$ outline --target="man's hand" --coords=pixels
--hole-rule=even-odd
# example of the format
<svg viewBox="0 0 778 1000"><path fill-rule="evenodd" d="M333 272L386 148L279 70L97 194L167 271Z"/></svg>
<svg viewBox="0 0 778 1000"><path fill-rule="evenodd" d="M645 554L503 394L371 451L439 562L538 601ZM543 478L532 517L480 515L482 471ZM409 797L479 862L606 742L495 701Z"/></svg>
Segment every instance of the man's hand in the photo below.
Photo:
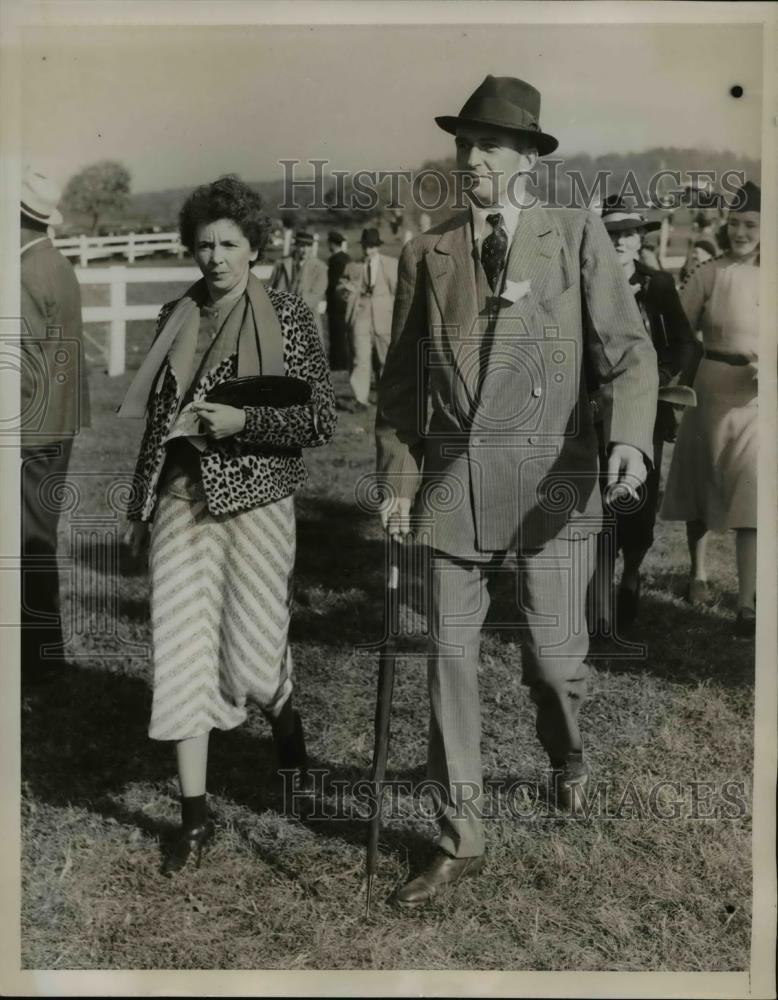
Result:
<svg viewBox="0 0 778 1000"><path fill-rule="evenodd" d="M240 433L244 429L246 420L245 411L241 408L232 407L224 404L201 402L196 402L192 404L192 409L200 418L204 433L215 440L219 440Z"/></svg>
<svg viewBox="0 0 778 1000"><path fill-rule="evenodd" d="M398 540L404 541L410 532L410 519L411 499L403 497L397 497L388 501L386 505L382 508L380 514L383 527L390 536L398 536Z"/></svg>
<svg viewBox="0 0 778 1000"><path fill-rule="evenodd" d="M611 502L626 493L637 499L637 488L645 481L647 474L643 453L636 447L626 444L613 444L608 459L607 482L607 494Z"/></svg>

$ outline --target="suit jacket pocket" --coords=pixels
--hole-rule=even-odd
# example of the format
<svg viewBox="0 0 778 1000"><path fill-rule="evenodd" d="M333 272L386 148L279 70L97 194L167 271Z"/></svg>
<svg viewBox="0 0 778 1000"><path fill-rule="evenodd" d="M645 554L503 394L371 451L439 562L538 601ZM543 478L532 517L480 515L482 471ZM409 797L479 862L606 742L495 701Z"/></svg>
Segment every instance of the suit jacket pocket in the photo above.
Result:
<svg viewBox="0 0 778 1000"><path fill-rule="evenodd" d="M575 283L549 293L548 285L544 290L543 298L539 300L539 305L545 309L552 310L559 308L576 299L580 300L580 284ZM560 274L560 284L562 279Z"/></svg>
<svg viewBox="0 0 778 1000"><path fill-rule="evenodd" d="M544 323L544 328L548 336L548 327L556 328L558 337L579 340L581 328L581 294L579 285L575 284L566 288L556 295L546 297L538 303L538 311Z"/></svg>

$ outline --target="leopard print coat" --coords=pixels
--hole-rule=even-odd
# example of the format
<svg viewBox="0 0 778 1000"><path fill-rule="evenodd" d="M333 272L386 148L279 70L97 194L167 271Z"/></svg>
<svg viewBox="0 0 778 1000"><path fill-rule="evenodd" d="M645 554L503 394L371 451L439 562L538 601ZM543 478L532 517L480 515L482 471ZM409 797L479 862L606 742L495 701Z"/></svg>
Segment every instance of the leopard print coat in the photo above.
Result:
<svg viewBox="0 0 778 1000"><path fill-rule="evenodd" d="M211 515L231 514L273 502L290 495L306 481L307 473L302 457L288 454L288 450L324 445L333 435L336 420L334 391L312 312L298 297L285 291L267 290L282 327L285 374L305 380L313 388L310 402L281 409L266 407L245 407L246 423L242 433L209 444L200 457L202 481ZM147 421L136 465L133 494L127 509L131 520L152 521L158 497L157 488L166 456L165 440L179 411L180 391L172 369L166 360L147 403ZM194 390L193 401L201 401L214 386L237 376L237 354L232 354L202 376ZM158 319L155 337L161 331L176 301L164 305Z"/></svg>

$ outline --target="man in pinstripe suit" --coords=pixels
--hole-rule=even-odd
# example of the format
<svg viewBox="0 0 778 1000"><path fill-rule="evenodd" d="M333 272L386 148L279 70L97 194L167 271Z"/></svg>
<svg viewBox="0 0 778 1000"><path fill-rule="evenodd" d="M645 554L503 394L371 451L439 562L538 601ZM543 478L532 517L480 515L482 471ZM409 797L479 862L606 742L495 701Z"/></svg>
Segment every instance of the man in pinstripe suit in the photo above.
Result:
<svg viewBox="0 0 778 1000"><path fill-rule="evenodd" d="M597 443L586 385L597 384L603 401L610 483L631 492L645 479L656 406L656 355L601 220L586 209L545 209L526 197L526 173L558 143L539 128L540 93L522 80L488 77L467 101L459 116L436 118L438 125L456 137L457 162L469 189L470 207L444 224L416 237L405 247L400 263L391 344L380 388L377 424L378 470L388 498L381 517L390 534L406 538L414 499L414 530L432 549L428 674L431 712L428 757L429 777L439 790L441 834L433 864L396 893L399 905L420 906L444 887L481 870L484 851L477 668L480 634L489 604L490 570L508 567L517 573L517 596L523 624L523 679L537 708L537 734L551 762L557 808L580 810L589 773L576 716L587 691L585 595L593 567L593 543L601 521Z"/></svg>

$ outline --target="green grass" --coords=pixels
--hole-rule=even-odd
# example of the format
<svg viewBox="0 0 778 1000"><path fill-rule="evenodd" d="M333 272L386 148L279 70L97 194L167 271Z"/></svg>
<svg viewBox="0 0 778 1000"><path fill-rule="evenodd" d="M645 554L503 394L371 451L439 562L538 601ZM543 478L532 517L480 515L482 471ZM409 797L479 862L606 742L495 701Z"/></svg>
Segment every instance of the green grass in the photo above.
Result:
<svg viewBox="0 0 778 1000"><path fill-rule="evenodd" d="M308 455L311 482L298 496L298 554L292 639L298 691L313 765L328 772L316 820L287 817L274 772L269 729L256 708L238 731L213 734L209 779L210 804L218 823L218 838L203 867L168 881L159 875L161 850L179 820L173 750L146 738L149 708L148 587L144 570L122 558L120 574L109 558L119 523L105 519L109 486L132 470L141 422L119 421L113 413L150 336L151 323L130 327L130 373L114 381L93 367L94 426L78 438L71 467L80 502L62 524L62 553L75 559L63 576L65 610L78 628L72 648L77 661L67 680L25 697L22 705L23 967L58 969L274 969L743 970L749 962L753 644L731 638L735 583L733 541L718 535L711 546L713 603L704 609L687 607L679 596L687 566L681 525L662 524L646 564L640 629L631 637L647 645L645 659L597 658L596 696L583 709L583 725L595 776L609 787L608 817L568 821L543 806L544 756L534 736L533 712L521 683L521 650L516 633L506 628L485 633L481 666L484 771L488 779L527 783L519 818L503 815L487 824L488 860L484 875L418 913L397 912L386 900L392 889L426 858L435 830L404 795L383 828L378 887L371 919L364 918L364 822L338 818L334 780L355 781L370 771L377 657L359 646L378 638L381 621L383 543L376 523L354 506L354 483L373 463L371 416L342 415L332 445ZM427 714L424 662L418 655L399 660L390 759L391 777L418 780L424 776ZM736 818L690 819L692 782L743 782L747 808ZM646 812L651 788L661 781L681 782L685 813L679 819L660 819ZM498 592L494 615L504 621L511 601L507 587Z"/></svg>

